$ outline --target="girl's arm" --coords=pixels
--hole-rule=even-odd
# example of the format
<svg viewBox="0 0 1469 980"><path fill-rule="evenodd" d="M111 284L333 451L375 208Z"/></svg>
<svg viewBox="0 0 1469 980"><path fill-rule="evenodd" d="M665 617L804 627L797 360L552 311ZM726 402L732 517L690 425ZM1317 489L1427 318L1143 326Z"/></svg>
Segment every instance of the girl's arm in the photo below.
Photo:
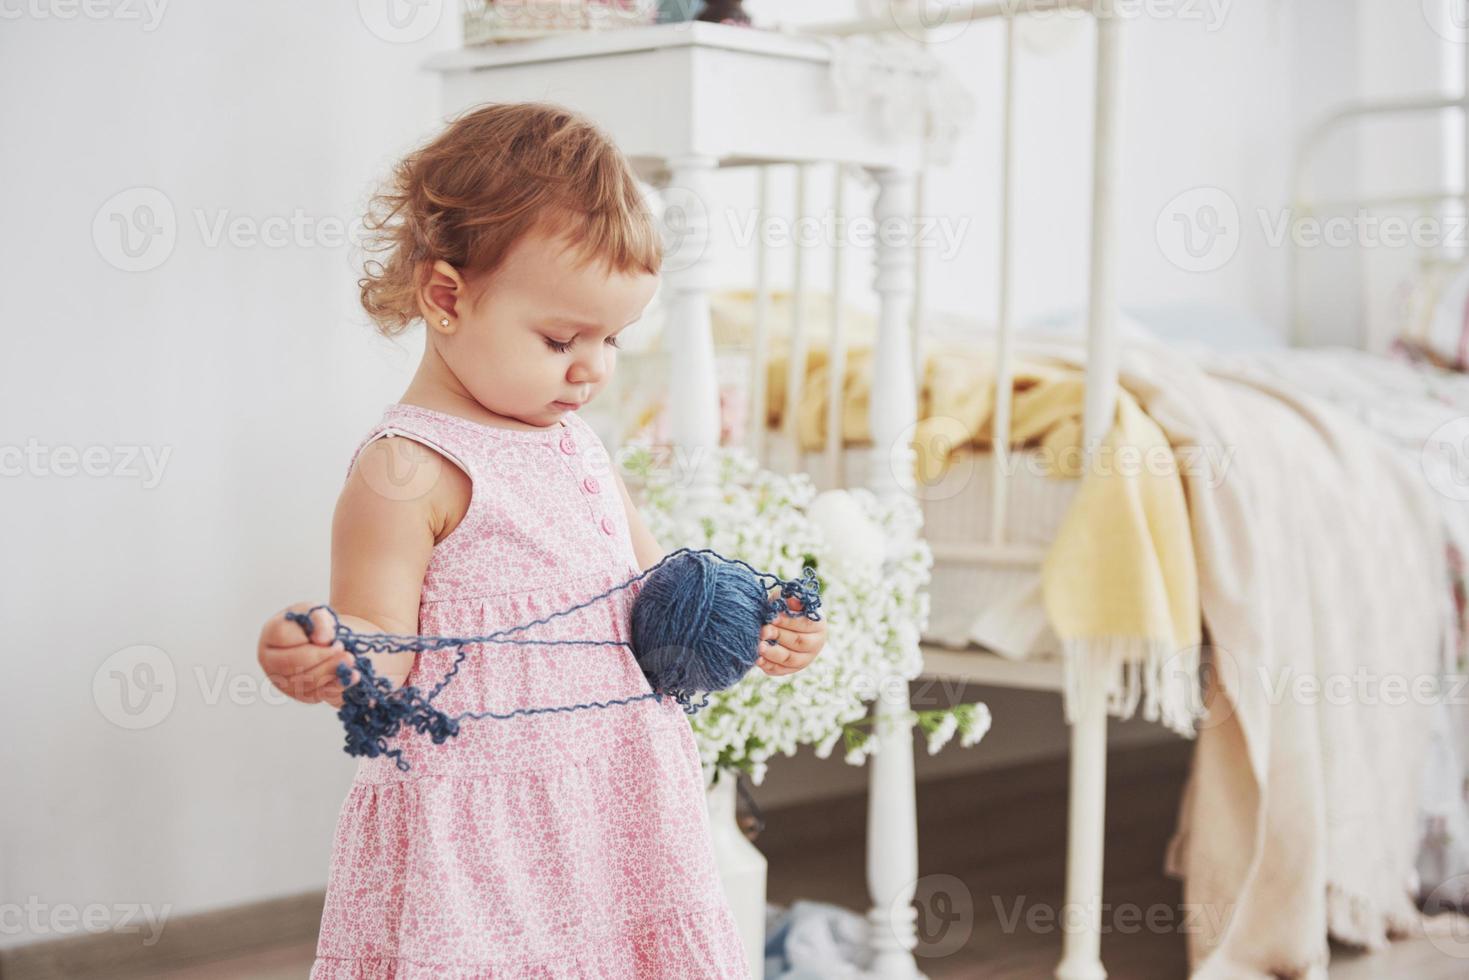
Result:
<svg viewBox="0 0 1469 980"><path fill-rule="evenodd" d="M435 544L450 533L468 510L472 484L467 474L424 445L409 439L384 437L363 448L339 498L333 519L330 602L344 625L360 632L384 632L405 635L417 634L424 576ZM375 672L400 687L415 663L415 653L368 653Z"/></svg>
<svg viewBox="0 0 1469 980"><path fill-rule="evenodd" d="M338 500L333 523L330 603L344 625L361 632L417 633L423 577L435 543L450 533L467 512L471 487L469 476L421 443L387 436L364 447ZM268 619L260 634L257 655L264 672L278 689L301 702L340 705L342 686L334 674L339 663L351 666L351 659L333 639L329 617L323 609L313 616L314 631L308 640L298 625L284 618L284 610ZM375 671L399 687L413 666L415 655L408 653L368 654ZM287 608L301 613L315 603L299 602Z"/></svg>
<svg viewBox="0 0 1469 980"><path fill-rule="evenodd" d="M635 554L640 571L650 568L664 557L666 552L656 541L635 507L618 469L614 465L613 474L623 500Z"/></svg>

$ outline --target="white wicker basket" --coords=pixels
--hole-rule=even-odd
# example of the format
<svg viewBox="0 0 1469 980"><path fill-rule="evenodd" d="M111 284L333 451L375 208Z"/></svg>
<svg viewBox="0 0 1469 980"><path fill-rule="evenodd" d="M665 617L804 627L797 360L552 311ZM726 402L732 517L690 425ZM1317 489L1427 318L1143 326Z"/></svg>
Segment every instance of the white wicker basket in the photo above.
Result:
<svg viewBox="0 0 1469 980"><path fill-rule="evenodd" d="M525 39L578 31L615 29L655 23L658 16L658 0L463 0L463 22L464 44L472 45Z"/></svg>

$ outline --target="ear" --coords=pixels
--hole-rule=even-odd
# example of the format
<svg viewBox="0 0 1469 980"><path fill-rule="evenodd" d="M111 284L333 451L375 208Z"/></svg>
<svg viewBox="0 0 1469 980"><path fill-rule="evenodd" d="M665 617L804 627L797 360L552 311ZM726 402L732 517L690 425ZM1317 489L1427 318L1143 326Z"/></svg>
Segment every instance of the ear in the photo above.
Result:
<svg viewBox="0 0 1469 980"><path fill-rule="evenodd" d="M442 260L435 260L429 268L418 293L418 302L421 313L429 329L441 333L453 333L457 328L459 315L465 311L468 293L467 281L453 266Z"/></svg>

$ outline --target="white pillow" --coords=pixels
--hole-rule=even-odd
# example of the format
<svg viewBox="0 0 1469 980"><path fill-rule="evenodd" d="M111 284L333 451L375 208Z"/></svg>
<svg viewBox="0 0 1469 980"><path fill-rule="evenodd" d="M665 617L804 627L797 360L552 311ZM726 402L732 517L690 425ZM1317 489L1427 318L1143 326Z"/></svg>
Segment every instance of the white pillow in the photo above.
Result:
<svg viewBox="0 0 1469 980"><path fill-rule="evenodd" d="M1469 265L1463 265L1442 280L1432 300L1424 334L1411 338L1419 348L1425 348L1438 362L1458 370L1465 370L1469 365L1469 313Z"/></svg>

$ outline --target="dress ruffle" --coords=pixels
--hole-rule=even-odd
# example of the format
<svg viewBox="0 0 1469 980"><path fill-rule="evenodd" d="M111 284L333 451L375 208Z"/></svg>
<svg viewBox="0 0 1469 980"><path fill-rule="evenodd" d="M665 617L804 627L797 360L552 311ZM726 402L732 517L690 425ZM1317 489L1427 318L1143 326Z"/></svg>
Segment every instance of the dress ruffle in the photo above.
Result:
<svg viewBox="0 0 1469 980"><path fill-rule="evenodd" d="M534 977L538 980L644 980L649 977L673 977L703 980L749 980L742 948L730 940L737 930L727 903L721 902L694 910L653 919L628 919L600 932L568 935L560 953L551 959L533 956L502 956L492 962L470 962L463 959L414 960L402 957L347 959L318 956L309 980L504 980Z"/></svg>

